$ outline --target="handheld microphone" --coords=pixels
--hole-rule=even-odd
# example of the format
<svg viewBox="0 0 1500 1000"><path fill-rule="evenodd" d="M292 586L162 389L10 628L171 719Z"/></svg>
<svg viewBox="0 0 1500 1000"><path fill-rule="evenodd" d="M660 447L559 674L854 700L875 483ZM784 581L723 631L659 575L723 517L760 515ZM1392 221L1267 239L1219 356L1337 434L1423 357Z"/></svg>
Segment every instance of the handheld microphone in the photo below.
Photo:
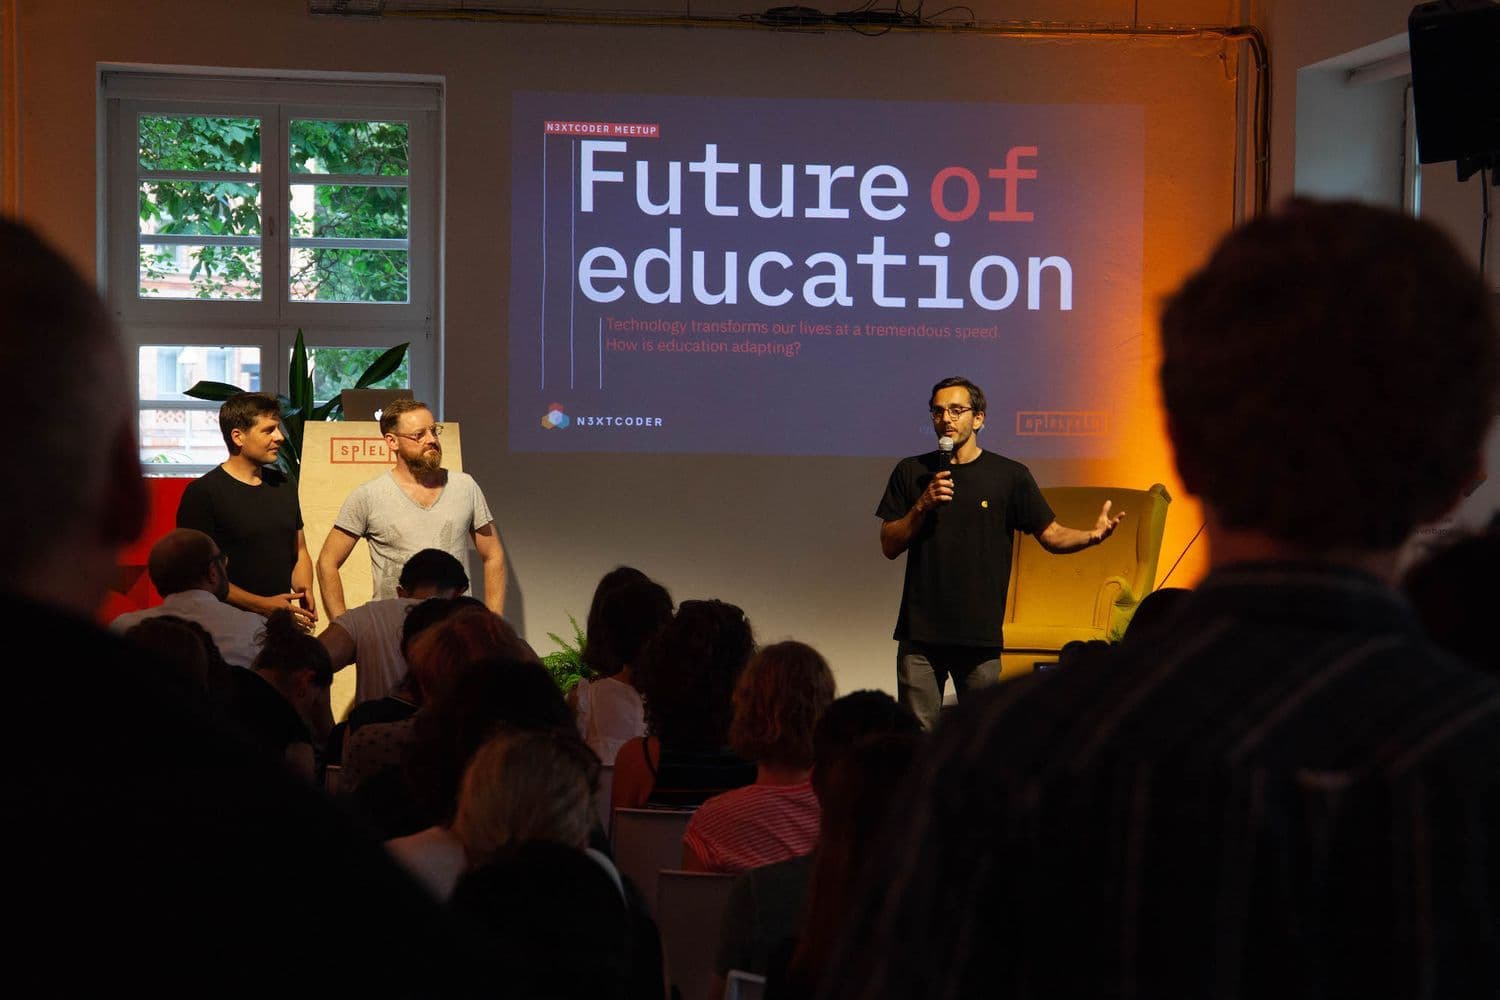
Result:
<svg viewBox="0 0 1500 1000"><path fill-rule="evenodd" d="M940 468L946 468L950 466L952 462L952 455L954 447L954 442L952 438L948 436L943 436L938 439L937 445L939 454L939 464Z"/></svg>

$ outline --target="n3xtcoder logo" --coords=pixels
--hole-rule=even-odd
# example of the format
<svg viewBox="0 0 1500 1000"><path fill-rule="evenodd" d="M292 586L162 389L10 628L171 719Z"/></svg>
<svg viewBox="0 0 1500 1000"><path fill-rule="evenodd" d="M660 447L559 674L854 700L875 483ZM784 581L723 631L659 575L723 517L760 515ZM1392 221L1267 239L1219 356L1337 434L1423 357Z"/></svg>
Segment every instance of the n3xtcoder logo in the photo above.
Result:
<svg viewBox="0 0 1500 1000"><path fill-rule="evenodd" d="M570 426L602 428L632 428L653 427L658 428L663 426L663 418L658 415L582 415L570 418L565 412L562 405L556 402L549 404L547 413L540 419L543 429L564 429Z"/></svg>
<svg viewBox="0 0 1500 1000"><path fill-rule="evenodd" d="M542 429L566 429L572 422L560 403L553 402L549 404L548 410L541 420Z"/></svg>

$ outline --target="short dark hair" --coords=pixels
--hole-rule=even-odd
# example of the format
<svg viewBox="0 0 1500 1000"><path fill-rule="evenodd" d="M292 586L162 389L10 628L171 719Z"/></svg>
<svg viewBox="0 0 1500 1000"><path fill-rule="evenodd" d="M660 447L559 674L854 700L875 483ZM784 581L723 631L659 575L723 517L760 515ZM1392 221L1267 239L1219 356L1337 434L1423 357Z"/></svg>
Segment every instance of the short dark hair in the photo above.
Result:
<svg viewBox="0 0 1500 1000"><path fill-rule="evenodd" d="M450 553L440 549L428 548L417 552L409 558L403 566L398 581L399 585L408 592L419 587L426 585L441 589L452 589L460 593L468 589L470 581L462 563Z"/></svg>
<svg viewBox="0 0 1500 1000"><path fill-rule="evenodd" d="M267 616L261 649L252 662L252 669L259 671L266 670L281 673L294 673L301 670L312 670L314 685L326 689L332 683L334 671L329 653L318 639L302 630L290 609L280 609Z"/></svg>
<svg viewBox="0 0 1500 1000"><path fill-rule="evenodd" d="M405 413L421 409L431 410L430 405L409 397L399 397L388 404L382 409L379 425L379 430L382 435L393 433L401 415Z"/></svg>
<svg viewBox="0 0 1500 1000"><path fill-rule="evenodd" d="M1431 224L1371 205L1293 200L1278 212L1247 223L1223 239L1205 264L1168 299L1162 317L1161 387L1179 471L1187 488L1204 499L1221 524L1320 549L1393 550L1420 524L1444 514L1475 475L1482 441L1495 414L1500 348L1490 297L1483 280L1450 239Z"/></svg>
<svg viewBox="0 0 1500 1000"><path fill-rule="evenodd" d="M281 412L280 405L274 397L261 392L243 392L229 398L221 405L218 418L222 437L231 454L237 454L240 449L234 443L232 437L233 430L248 431L264 416L271 415L280 418Z"/></svg>
<svg viewBox="0 0 1500 1000"><path fill-rule="evenodd" d="M933 404L936 394L941 390L954 387L961 387L967 389L970 399L970 404L973 411L978 414L985 414L987 403L983 390L967 378L956 376L943 379L934 385L929 396L929 405Z"/></svg>

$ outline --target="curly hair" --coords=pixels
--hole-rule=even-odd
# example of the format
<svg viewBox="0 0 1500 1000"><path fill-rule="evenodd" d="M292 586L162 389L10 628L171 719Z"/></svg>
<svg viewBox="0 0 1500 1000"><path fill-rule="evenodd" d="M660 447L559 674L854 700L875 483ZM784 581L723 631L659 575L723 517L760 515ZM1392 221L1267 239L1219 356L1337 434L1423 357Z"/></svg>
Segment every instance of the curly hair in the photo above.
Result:
<svg viewBox="0 0 1500 1000"><path fill-rule="evenodd" d="M1483 439L1495 414L1500 368L1500 340L1485 282L1446 235L1430 224L1371 205L1295 200L1275 214L1255 219L1225 237L1204 266L1167 301L1162 317L1161 387L1178 469L1187 488L1204 499L1222 525L1317 549L1394 549L1418 526L1445 513L1475 478Z"/></svg>
<svg viewBox="0 0 1500 1000"><path fill-rule="evenodd" d="M730 747L744 759L798 767L810 767L814 760L814 728L820 716L834 700L835 683L824 657L811 647L798 641L785 641L765 647L752 657L741 676L733 694L734 713L729 733Z"/></svg>
<svg viewBox="0 0 1500 1000"><path fill-rule="evenodd" d="M665 745L681 750L716 750L725 747L733 711L731 694L755 646L751 626L740 607L717 600L683 601L676 614L648 644L634 670L634 682L644 701L647 729Z"/></svg>

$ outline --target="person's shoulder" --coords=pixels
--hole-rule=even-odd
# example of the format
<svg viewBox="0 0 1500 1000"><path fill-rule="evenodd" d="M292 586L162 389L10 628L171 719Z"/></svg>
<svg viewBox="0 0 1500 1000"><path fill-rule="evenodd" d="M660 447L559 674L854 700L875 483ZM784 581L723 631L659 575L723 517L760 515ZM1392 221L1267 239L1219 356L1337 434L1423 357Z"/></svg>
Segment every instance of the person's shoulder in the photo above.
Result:
<svg viewBox="0 0 1500 1000"><path fill-rule="evenodd" d="M988 449L982 451L976 462L997 472L1012 475L1030 477L1032 473L1024 463Z"/></svg>

